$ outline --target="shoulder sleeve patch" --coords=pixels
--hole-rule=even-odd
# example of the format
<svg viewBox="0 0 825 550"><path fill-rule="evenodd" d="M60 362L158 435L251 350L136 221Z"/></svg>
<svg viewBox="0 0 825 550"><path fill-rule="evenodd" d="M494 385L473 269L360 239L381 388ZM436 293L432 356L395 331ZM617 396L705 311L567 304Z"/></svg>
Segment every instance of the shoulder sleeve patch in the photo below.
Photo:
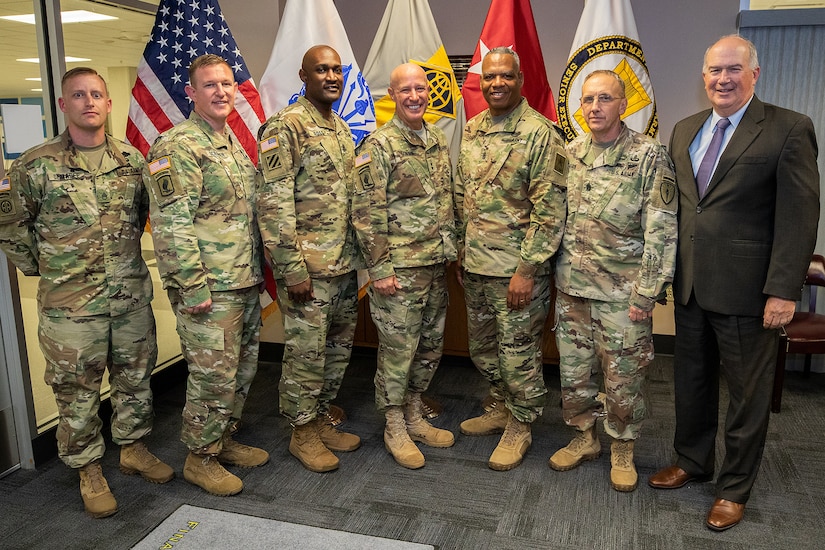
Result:
<svg viewBox="0 0 825 550"><path fill-rule="evenodd" d="M356 157L354 163L355 170L357 174L356 191L358 193L371 192L375 187L375 183L377 176L374 170L373 160L369 151L366 151Z"/></svg>
<svg viewBox="0 0 825 550"><path fill-rule="evenodd" d="M163 156L149 162L148 166L152 181L152 191L159 207L162 208L184 196L183 190L176 174L169 156Z"/></svg>
<svg viewBox="0 0 825 550"><path fill-rule="evenodd" d="M664 177L660 185L660 197L664 205L669 205L675 198L677 193L676 192L677 187L676 186L675 180L669 177Z"/></svg>
<svg viewBox="0 0 825 550"><path fill-rule="evenodd" d="M9 191L0 192L0 223L15 221L19 217L18 212L17 203L14 199Z"/></svg>
<svg viewBox="0 0 825 550"><path fill-rule="evenodd" d="M558 174L563 176L566 175L568 159L564 154L558 152L555 154L554 167L554 171Z"/></svg>
<svg viewBox="0 0 825 550"><path fill-rule="evenodd" d="M0 223L5 223L15 221L20 218L21 210L18 206L19 202L18 192L12 193L12 189L11 182L9 177L0 179Z"/></svg>
<svg viewBox="0 0 825 550"><path fill-rule="evenodd" d="M267 181L271 181L281 179L288 174L287 164L284 160L284 154L277 136L273 136L259 141L259 165Z"/></svg>

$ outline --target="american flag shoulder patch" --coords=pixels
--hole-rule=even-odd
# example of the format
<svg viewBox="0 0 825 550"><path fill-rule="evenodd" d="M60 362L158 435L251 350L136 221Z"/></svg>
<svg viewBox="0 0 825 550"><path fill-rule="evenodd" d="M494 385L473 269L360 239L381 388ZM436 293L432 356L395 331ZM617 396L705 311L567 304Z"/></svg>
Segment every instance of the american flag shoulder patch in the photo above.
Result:
<svg viewBox="0 0 825 550"><path fill-rule="evenodd" d="M150 162L148 166L151 175L155 176L154 175L161 171L171 169L171 162L169 156L164 156Z"/></svg>
<svg viewBox="0 0 825 550"><path fill-rule="evenodd" d="M279 144L277 136L272 136L259 142L259 146L262 154L266 152L279 147Z"/></svg>
<svg viewBox="0 0 825 550"><path fill-rule="evenodd" d="M371 162L371 156L369 152L365 152L355 158L355 167L358 168Z"/></svg>

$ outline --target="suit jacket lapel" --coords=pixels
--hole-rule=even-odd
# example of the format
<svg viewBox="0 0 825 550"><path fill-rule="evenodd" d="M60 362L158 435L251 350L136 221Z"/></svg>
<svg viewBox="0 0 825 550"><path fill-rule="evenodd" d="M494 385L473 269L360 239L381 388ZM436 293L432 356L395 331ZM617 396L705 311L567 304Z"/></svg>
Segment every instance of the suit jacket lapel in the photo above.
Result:
<svg viewBox="0 0 825 550"><path fill-rule="evenodd" d="M711 194L717 183L724 177L762 131L760 124L764 119L764 104L754 97L730 140L721 155L715 171L711 179L705 196Z"/></svg>
<svg viewBox="0 0 825 550"><path fill-rule="evenodd" d="M689 147L701 129L704 123L710 115L712 111L708 110L692 117L685 122L683 130L678 135L674 135L672 152L674 163L678 166L684 166L689 169L689 175L693 174L692 162L690 156ZM696 200L699 201L698 190L694 176L691 180L694 185L688 187L692 187L692 190L688 189L687 192L691 193Z"/></svg>

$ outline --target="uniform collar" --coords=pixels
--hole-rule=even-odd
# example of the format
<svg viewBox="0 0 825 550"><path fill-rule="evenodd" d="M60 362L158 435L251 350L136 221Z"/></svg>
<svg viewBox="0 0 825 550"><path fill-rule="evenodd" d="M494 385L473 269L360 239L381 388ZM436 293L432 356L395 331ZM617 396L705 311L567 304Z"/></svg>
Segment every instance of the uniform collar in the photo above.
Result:
<svg viewBox="0 0 825 550"><path fill-rule="evenodd" d="M66 154L66 162L69 167L83 170L90 171L79 151L75 145L67 128L61 135L61 145ZM128 165L128 161L118 147L116 147L113 138L107 134L105 134L106 151L102 167L102 171L109 171L105 169L109 162L107 158L114 159L117 167Z"/></svg>

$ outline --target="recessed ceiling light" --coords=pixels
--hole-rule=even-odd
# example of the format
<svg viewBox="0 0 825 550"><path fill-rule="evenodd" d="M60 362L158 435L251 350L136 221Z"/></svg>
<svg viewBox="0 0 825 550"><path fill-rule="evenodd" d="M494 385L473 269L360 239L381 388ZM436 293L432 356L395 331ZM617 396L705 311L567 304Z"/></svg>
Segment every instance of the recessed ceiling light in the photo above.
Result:
<svg viewBox="0 0 825 550"><path fill-rule="evenodd" d="M92 22L108 20L114 20L118 19L117 17L91 12L84 10L74 10L70 11L61 12L61 20L63 24L74 23ZM35 18L34 14L25 14L23 15L0 16L0 19L4 19L14 21L30 24L35 24Z"/></svg>
<svg viewBox="0 0 825 550"><path fill-rule="evenodd" d="M41 80L41 78L39 77L36 77L32 78L25 78L26 81L33 81L40 82Z"/></svg>
<svg viewBox="0 0 825 550"><path fill-rule="evenodd" d="M87 58L80 58L76 57L66 56L64 61L67 63L84 62L92 60ZM35 63L39 63L41 59L37 58L21 58L15 60L19 62Z"/></svg>
<svg viewBox="0 0 825 550"><path fill-rule="evenodd" d="M31 89L31 91L36 92L42 92L42 88L33 88L35 89Z"/></svg>

